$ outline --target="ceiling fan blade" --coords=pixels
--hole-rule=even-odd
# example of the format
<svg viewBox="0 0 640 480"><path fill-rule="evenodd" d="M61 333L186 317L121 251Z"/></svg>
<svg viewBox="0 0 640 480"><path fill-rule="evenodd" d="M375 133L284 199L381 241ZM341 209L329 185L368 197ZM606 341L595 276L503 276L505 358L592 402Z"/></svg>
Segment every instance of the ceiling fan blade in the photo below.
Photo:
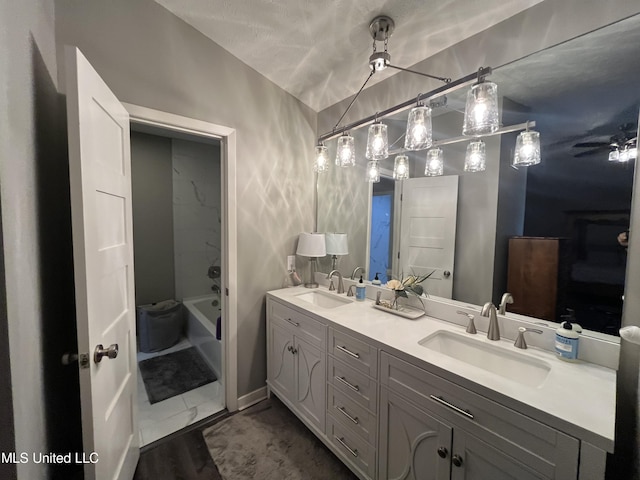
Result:
<svg viewBox="0 0 640 480"><path fill-rule="evenodd" d="M574 148L585 148L604 147L609 147L610 143L608 142L581 142L573 145Z"/></svg>
<svg viewBox="0 0 640 480"><path fill-rule="evenodd" d="M572 156L574 156L574 158L579 158L598 154L606 156L605 152L604 154L605 149L601 148L597 148L590 150L581 152Z"/></svg>

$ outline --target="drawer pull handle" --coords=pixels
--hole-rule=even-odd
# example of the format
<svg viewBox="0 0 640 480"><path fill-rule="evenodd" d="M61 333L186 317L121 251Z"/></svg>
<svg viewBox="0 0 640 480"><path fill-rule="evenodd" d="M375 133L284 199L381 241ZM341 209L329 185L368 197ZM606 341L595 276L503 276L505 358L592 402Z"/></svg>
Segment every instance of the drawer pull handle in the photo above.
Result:
<svg viewBox="0 0 640 480"><path fill-rule="evenodd" d="M344 448L348 450L351 455L357 458L358 457L358 453L357 449L355 450L351 449L345 442L343 437L340 437L334 436L335 440L337 440Z"/></svg>
<svg viewBox="0 0 640 480"><path fill-rule="evenodd" d="M353 357L354 358L359 359L360 357L361 356L357 353L352 352L345 347L340 345L337 345L336 348L337 349Z"/></svg>
<svg viewBox="0 0 640 480"><path fill-rule="evenodd" d="M440 397L434 395L430 395L430 398L455 411L466 416L471 419L474 419L474 417L472 413L471 413L467 410L462 409L448 402Z"/></svg>
<svg viewBox="0 0 640 480"><path fill-rule="evenodd" d="M353 417L342 407L336 406L337 409L346 417L355 424L359 424L359 422L358 417Z"/></svg>
<svg viewBox="0 0 640 480"><path fill-rule="evenodd" d="M348 387L353 390L357 392L359 392L360 391L359 386L351 384L351 383L347 381L344 377L336 376L334 378Z"/></svg>
<svg viewBox="0 0 640 480"><path fill-rule="evenodd" d="M300 324L299 323L294 321L289 318L285 318L286 321L291 324L295 326L295 327L299 327Z"/></svg>

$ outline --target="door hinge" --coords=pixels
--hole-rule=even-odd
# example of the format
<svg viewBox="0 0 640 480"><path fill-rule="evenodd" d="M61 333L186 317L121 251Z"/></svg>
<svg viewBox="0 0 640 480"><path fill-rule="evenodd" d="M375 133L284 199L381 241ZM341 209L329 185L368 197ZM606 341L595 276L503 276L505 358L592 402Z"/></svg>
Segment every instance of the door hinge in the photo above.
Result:
<svg viewBox="0 0 640 480"><path fill-rule="evenodd" d="M398 251L397 255L397 259L400 259L400 252Z"/></svg>
<svg viewBox="0 0 640 480"><path fill-rule="evenodd" d="M229 294L229 289L227 288L225 288L225 294L228 298Z"/></svg>

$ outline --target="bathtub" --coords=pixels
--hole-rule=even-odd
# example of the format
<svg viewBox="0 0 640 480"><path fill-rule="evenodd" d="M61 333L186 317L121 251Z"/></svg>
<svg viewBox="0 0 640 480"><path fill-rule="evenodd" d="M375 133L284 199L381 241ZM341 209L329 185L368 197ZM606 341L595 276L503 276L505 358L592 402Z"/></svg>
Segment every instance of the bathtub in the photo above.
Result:
<svg viewBox="0 0 640 480"><path fill-rule="evenodd" d="M186 308L186 331L187 337L191 344L196 347L203 358L213 370L218 380L222 380L222 348L221 341L216 339L216 322L219 315L220 315L219 306L212 306L212 300L217 299L219 303L221 300L219 295L208 295L210 296L193 297L183 299L183 304Z"/></svg>

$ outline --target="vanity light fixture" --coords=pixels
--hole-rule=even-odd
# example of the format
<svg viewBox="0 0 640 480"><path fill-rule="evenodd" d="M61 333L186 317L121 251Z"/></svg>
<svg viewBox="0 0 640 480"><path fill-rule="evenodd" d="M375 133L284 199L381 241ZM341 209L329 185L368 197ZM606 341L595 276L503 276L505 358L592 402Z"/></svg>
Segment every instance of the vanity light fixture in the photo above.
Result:
<svg viewBox="0 0 640 480"><path fill-rule="evenodd" d="M328 149L322 142L315 147L314 172L323 173L327 171L329 162L328 159Z"/></svg>
<svg viewBox="0 0 640 480"><path fill-rule="evenodd" d="M466 150L464 169L465 172L480 172L485 170L486 166L486 148L485 143L481 140L476 140L469 143Z"/></svg>
<svg viewBox="0 0 640 480"><path fill-rule="evenodd" d="M442 149L437 147L430 149L427 153L425 168L425 176L439 176L443 175L443 153Z"/></svg>
<svg viewBox="0 0 640 480"><path fill-rule="evenodd" d="M608 156L608 160L612 162L618 162L620 157L620 153L617 147L615 149L610 151Z"/></svg>
<svg viewBox="0 0 640 480"><path fill-rule="evenodd" d="M411 110L408 117L405 138L405 149L410 150L419 150L429 148L432 144L432 126L431 109L432 108L419 104Z"/></svg>
<svg viewBox="0 0 640 480"><path fill-rule="evenodd" d="M628 162L630 159L630 154L628 145L626 145L621 149L619 151L619 155L618 162L622 163L624 162Z"/></svg>
<svg viewBox="0 0 640 480"><path fill-rule="evenodd" d="M540 137L539 133L535 131L531 131L527 129L519 134L516 140L516 145L512 165L516 167L536 165L540 163Z"/></svg>
<svg viewBox="0 0 640 480"><path fill-rule="evenodd" d="M337 146L335 163L337 166L344 167L355 166L355 151L354 138L346 132L338 138Z"/></svg>
<svg viewBox="0 0 640 480"><path fill-rule="evenodd" d="M348 238L346 233L325 233L326 249L327 254L332 256L332 270L336 270L337 257L338 255L342 256L348 254Z"/></svg>
<svg viewBox="0 0 640 480"><path fill-rule="evenodd" d="M380 170L379 166L378 161L372 160L367 163L367 169L366 180L371 183L378 183L380 180Z"/></svg>
<svg viewBox="0 0 640 480"><path fill-rule="evenodd" d="M388 157L388 146L389 148L388 140L387 125L381 123L381 122L377 122L369 126L366 151L365 157L369 160L373 160L375 161L382 160Z"/></svg>
<svg viewBox="0 0 640 480"><path fill-rule="evenodd" d="M637 146L633 146L629 148L629 160L636 160L637 158Z"/></svg>
<svg viewBox="0 0 640 480"><path fill-rule="evenodd" d="M326 256L326 250L325 235L322 233L301 233L299 236L296 254L302 256L309 257L310 269L310 280L303 285L307 288L316 288L319 286L315 281L315 274L317 271L317 258Z"/></svg>
<svg viewBox="0 0 640 480"><path fill-rule="evenodd" d="M492 82L484 81L484 78L479 76L478 83L474 84L468 92L466 102L462 135L479 137L480 136L493 133L499 129L499 117L497 91L497 85Z"/></svg>
<svg viewBox="0 0 640 480"><path fill-rule="evenodd" d="M393 178L396 180L403 180L409 178L409 165L408 158L405 154L401 154L396 156L394 163Z"/></svg>

